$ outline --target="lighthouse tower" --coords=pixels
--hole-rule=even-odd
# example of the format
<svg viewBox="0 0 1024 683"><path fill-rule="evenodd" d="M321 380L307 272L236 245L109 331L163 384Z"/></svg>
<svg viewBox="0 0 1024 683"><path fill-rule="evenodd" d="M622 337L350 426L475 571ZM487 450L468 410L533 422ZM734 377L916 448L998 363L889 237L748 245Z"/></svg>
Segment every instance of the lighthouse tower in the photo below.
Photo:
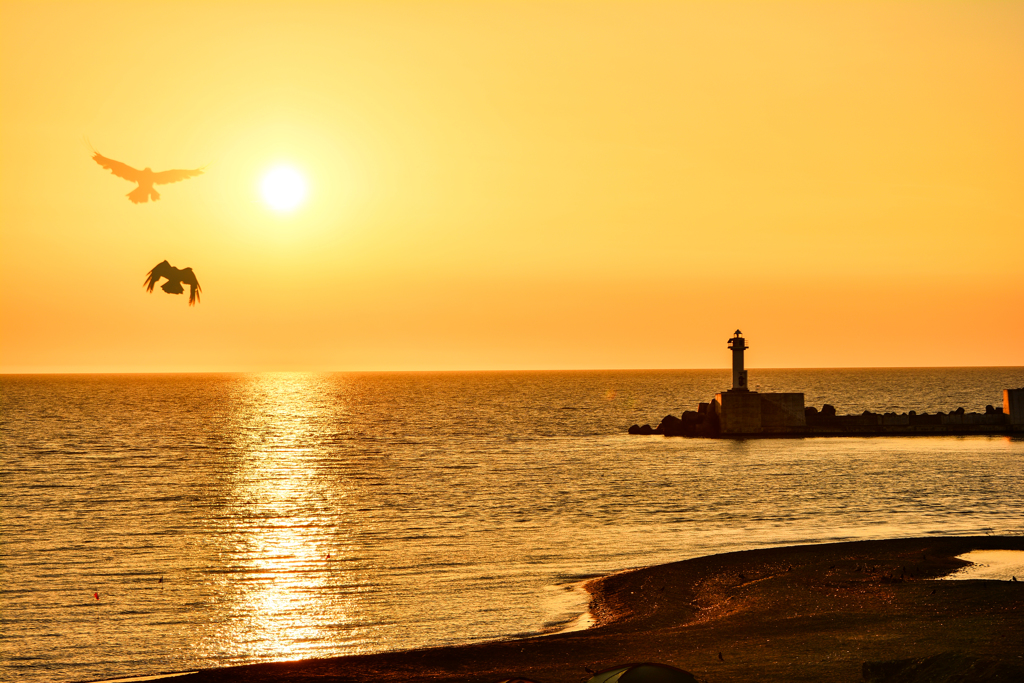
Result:
<svg viewBox="0 0 1024 683"><path fill-rule="evenodd" d="M728 340L728 345L732 352L732 365L733 385L730 391L736 392L739 391L745 392L749 391L747 384L747 373L744 367L744 352L748 347L745 340L742 336L741 331L737 329L733 337Z"/></svg>

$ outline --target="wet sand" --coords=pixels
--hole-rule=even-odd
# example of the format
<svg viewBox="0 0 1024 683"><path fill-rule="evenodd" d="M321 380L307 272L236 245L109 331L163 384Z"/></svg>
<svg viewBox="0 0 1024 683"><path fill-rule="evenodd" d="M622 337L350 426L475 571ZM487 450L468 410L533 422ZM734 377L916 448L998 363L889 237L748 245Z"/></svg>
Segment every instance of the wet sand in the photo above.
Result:
<svg viewBox="0 0 1024 683"><path fill-rule="evenodd" d="M1024 666L1024 576L1019 582L983 580L935 581L967 564L954 556L978 549L1024 550L1024 537L983 537L886 540L802 546L729 553L620 573L590 582L591 611L598 625L589 630L462 646L206 670L171 680L175 683L214 683L300 681L418 681L488 683L517 676L548 683L579 683L597 671L627 662L652 661L675 665L710 683L758 681L860 681L863 662L926 657L952 650Z"/></svg>

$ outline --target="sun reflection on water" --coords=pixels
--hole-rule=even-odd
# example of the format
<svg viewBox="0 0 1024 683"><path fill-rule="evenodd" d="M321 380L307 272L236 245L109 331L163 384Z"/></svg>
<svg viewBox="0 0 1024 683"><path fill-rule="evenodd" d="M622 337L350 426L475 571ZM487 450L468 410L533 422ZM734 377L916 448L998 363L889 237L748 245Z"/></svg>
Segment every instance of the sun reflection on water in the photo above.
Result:
<svg viewBox="0 0 1024 683"><path fill-rule="evenodd" d="M359 557L344 524L338 524L339 507L349 491L337 479L322 476L324 434L335 429L344 409L334 400L325 377L316 374L278 373L254 375L245 388L247 396L239 397L236 429L239 457L222 520L223 596L232 603L227 621L217 630L218 649L240 659L260 658L272 652L275 661L338 653L354 654L364 650L358 598L367 588L352 561Z"/></svg>

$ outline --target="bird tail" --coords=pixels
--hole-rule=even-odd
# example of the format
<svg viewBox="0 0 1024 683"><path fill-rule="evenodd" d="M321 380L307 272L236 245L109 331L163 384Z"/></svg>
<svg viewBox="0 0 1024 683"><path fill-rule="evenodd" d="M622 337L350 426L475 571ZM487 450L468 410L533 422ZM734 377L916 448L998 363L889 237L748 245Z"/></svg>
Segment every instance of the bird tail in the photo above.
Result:
<svg viewBox="0 0 1024 683"><path fill-rule="evenodd" d="M148 202L149 198L150 190L149 188L144 188L140 186L136 188L126 196L135 204ZM158 194L155 198L159 198Z"/></svg>
<svg viewBox="0 0 1024 683"><path fill-rule="evenodd" d="M200 296L201 288L198 283L190 286L190 290L189 305L192 306L196 303L200 301Z"/></svg>

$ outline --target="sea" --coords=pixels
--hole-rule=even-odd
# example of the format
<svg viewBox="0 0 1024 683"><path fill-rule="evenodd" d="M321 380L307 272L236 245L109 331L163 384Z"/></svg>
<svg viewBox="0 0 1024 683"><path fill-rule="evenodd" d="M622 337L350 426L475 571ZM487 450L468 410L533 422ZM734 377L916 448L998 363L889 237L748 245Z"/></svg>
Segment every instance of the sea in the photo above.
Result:
<svg viewBox="0 0 1024 683"><path fill-rule="evenodd" d="M632 568L739 550L862 539L973 534L1024 534L1024 438L1003 436L871 437L723 440L630 436L626 428L694 408L731 384L725 370L658 371L29 375L0 375L0 681L80 681L513 638L587 626L585 580ZM1001 405L1003 389L1024 386L1024 368L749 370L752 389L805 392L807 405L833 404L839 413L976 410Z"/></svg>

